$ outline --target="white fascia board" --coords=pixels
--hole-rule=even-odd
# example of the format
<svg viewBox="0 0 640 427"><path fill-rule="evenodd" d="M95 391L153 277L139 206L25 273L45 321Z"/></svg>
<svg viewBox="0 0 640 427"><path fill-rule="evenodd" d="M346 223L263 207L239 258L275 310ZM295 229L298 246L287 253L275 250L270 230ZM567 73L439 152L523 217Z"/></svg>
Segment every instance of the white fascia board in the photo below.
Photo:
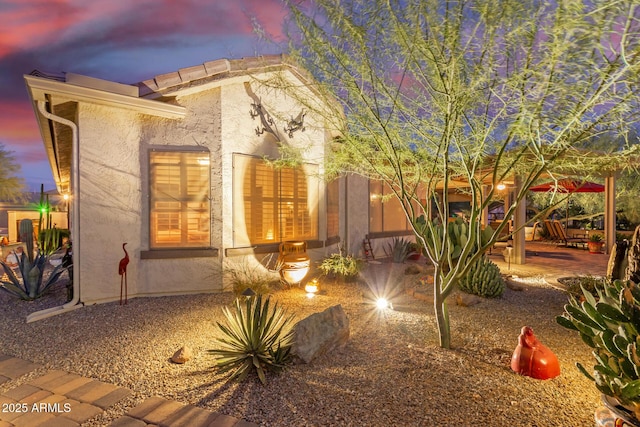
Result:
<svg viewBox="0 0 640 427"><path fill-rule="evenodd" d="M47 95L55 95L81 102L85 102L100 105L116 107L132 110L141 113L171 119L180 119L186 117L186 108L157 101L139 98L71 84L34 76L26 75L24 77L33 102L42 101L47 101Z"/></svg>

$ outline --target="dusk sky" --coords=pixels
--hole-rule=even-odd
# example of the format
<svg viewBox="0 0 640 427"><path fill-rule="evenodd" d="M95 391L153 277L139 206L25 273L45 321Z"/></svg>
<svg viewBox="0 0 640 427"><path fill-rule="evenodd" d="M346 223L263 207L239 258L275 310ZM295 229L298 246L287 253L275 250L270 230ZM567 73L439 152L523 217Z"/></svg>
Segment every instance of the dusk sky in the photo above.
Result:
<svg viewBox="0 0 640 427"><path fill-rule="evenodd" d="M259 39L253 32L252 20L259 22L271 39L283 41L282 28L285 11L281 0L0 0L0 125L0 143L15 156L30 190L38 191L42 182L47 190L55 188L32 107L29 101L23 76L35 69L52 73L69 72L130 84L182 68L221 58L235 58L283 52L279 46Z"/></svg>

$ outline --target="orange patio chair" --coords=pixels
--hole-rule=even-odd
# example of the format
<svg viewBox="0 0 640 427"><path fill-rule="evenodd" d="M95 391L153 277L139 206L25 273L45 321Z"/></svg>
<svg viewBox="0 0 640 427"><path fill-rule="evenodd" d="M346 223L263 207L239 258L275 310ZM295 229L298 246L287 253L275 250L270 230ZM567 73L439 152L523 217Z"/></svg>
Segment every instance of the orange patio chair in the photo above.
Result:
<svg viewBox="0 0 640 427"><path fill-rule="evenodd" d="M556 231L556 232L560 238L561 243L564 243L565 246L571 245L572 246L576 246L580 244L585 247L588 241L586 238L580 237L567 237L566 231L562 225L558 220L554 220L552 224Z"/></svg>
<svg viewBox="0 0 640 427"><path fill-rule="evenodd" d="M548 240L552 241L553 242L558 242L562 239L561 238L555 228L555 227L550 220L546 219L544 221L544 227L547 232L548 236Z"/></svg>

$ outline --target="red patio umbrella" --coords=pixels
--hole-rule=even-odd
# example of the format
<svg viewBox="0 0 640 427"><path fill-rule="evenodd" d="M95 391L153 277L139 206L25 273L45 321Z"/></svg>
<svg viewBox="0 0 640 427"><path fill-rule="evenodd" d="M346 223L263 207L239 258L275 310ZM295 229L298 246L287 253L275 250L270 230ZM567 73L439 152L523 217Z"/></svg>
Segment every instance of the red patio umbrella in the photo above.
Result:
<svg viewBox="0 0 640 427"><path fill-rule="evenodd" d="M599 193L605 191L605 186L594 182L576 180L572 179L562 179L555 182L550 182L531 187L529 189L530 191L537 192L549 192L556 191L562 193ZM569 201L567 198L567 205L565 219L568 226L568 217Z"/></svg>
<svg viewBox="0 0 640 427"><path fill-rule="evenodd" d="M563 193L597 193L605 191L605 185L587 181L582 181L570 179L563 179L556 182L545 183L530 188L529 191L540 192L544 192L557 191Z"/></svg>

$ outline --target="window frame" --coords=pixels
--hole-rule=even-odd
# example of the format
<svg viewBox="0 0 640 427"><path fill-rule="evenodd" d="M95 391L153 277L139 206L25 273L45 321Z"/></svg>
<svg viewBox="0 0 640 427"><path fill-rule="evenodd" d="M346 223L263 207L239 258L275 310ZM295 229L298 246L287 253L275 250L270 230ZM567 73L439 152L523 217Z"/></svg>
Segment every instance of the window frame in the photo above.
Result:
<svg viewBox="0 0 640 427"><path fill-rule="evenodd" d="M148 241L150 252L171 251L210 252L212 235L211 184L211 165L210 151L201 147L155 147L148 150L147 164L148 168L148 181L147 185L148 197ZM180 219L180 240L177 244L172 242L160 243L156 237L158 232L154 227L157 223L155 216L158 212L153 203L164 200L172 200L171 195L164 198L157 197L155 175L157 165L153 163L155 154L174 154L183 157L195 156L206 157L208 162L206 166L200 165L200 170L197 178L207 180L200 188L202 192L189 193L189 169L195 166L181 160L178 164L180 171L178 175L181 196L177 201L181 205L180 209L175 211ZM188 206L181 206L186 203L205 205L197 210L206 216L204 220L207 224L207 230L202 232L203 236L201 243L197 241L189 242L190 233L189 226L189 221L193 221L194 217L184 216L185 212L193 208ZM157 258L157 255L148 254L141 258ZM200 256L210 256L204 253Z"/></svg>
<svg viewBox="0 0 640 427"><path fill-rule="evenodd" d="M267 164L263 157L241 153L233 153L233 189L232 193L233 201L233 248L252 247L262 247L269 248L288 240L318 241L319 235L319 215L318 210L320 201L319 192L319 185L308 169L319 170L319 165L312 163L305 163L297 167L285 167L278 169L274 168L271 175L273 195L261 198L270 200L272 207L274 224L272 225L274 240L256 239L251 225L247 224L246 204L253 206L252 201L254 194L247 196L244 191L246 186L246 173L254 174L255 165L260 165L259 161ZM282 237L282 207L288 202L292 204L294 212L302 208L306 208L309 215L308 221L310 231L310 235L298 235ZM294 187L291 194L283 198L282 173L288 170L293 170L291 181ZM298 185L303 173L302 180L307 184L304 190L305 198L299 197L300 189ZM297 233L304 224L294 218L295 223L294 228ZM254 180L251 184L252 190L256 188ZM241 234L240 227L245 227Z"/></svg>
<svg viewBox="0 0 640 427"><path fill-rule="evenodd" d="M390 235L410 233L412 232L410 224L403 212L402 217L405 228L393 229L389 229L385 227L390 219L392 223L397 223L395 214L392 218L387 218L391 212L389 210L397 207L391 204L386 205L387 208L385 213L385 204L390 202L394 204L400 204L401 202L393 193L387 183L381 180L369 180L369 234L376 235ZM380 191L374 193L374 188L379 186ZM379 229L373 229L374 225L379 226ZM378 203L380 206L374 206L374 203ZM379 209L379 212L374 212L374 209ZM389 200L382 200L389 197Z"/></svg>
<svg viewBox="0 0 640 427"><path fill-rule="evenodd" d="M326 210L326 230L327 240L339 238L340 234L340 190L342 179L340 178L336 178L331 181L327 182L325 186Z"/></svg>

